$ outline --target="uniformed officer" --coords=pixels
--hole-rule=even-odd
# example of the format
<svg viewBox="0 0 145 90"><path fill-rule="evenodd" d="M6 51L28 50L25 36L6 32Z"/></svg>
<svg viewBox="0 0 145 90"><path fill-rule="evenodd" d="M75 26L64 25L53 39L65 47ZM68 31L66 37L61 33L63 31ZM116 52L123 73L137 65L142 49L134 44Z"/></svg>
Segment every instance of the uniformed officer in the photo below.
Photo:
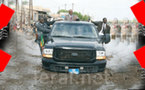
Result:
<svg viewBox="0 0 145 90"><path fill-rule="evenodd" d="M112 39L115 39L116 37L119 38L121 37L121 27L118 23L118 19L116 17L113 21L113 24L111 28L111 33Z"/></svg>
<svg viewBox="0 0 145 90"><path fill-rule="evenodd" d="M39 21L36 26L37 30L37 34L38 36L37 43L39 44L40 48L41 51L40 41L41 43L41 35L44 35L45 33L49 33L51 30L49 26L48 27L46 23L44 23L44 18L41 17ZM45 40L44 39L44 41L45 41Z"/></svg>
<svg viewBox="0 0 145 90"><path fill-rule="evenodd" d="M132 23L132 42L133 42L137 41L138 33L139 30L138 25L139 25L137 21L136 22L135 21L133 25Z"/></svg>
<svg viewBox="0 0 145 90"><path fill-rule="evenodd" d="M129 20L124 20L121 32L122 36L122 41L126 40L130 42L131 40L132 31L132 27L129 22Z"/></svg>

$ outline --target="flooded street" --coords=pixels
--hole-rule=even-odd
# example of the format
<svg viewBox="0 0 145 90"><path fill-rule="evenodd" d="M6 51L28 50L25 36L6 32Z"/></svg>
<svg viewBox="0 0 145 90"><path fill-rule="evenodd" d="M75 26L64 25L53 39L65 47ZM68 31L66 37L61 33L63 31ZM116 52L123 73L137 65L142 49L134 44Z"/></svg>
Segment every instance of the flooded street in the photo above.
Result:
<svg viewBox="0 0 145 90"><path fill-rule="evenodd" d="M0 73L0 90L107 90L118 89L122 90L131 89L137 89L141 88L142 84L141 83L140 73L139 69L140 67L132 52L136 50L135 42L132 42L128 43L127 41L123 42L120 42L119 39L113 40L108 44L103 46L106 48L107 56L107 64L105 72L96 73L90 74L83 74L75 75L64 73L48 72L50 71L45 70L42 68L41 57L39 47L34 41L34 37L29 33L25 34L22 32L11 32L11 35L9 39L4 46L6 47L3 50L12 55L12 58L6 68L5 71Z"/></svg>

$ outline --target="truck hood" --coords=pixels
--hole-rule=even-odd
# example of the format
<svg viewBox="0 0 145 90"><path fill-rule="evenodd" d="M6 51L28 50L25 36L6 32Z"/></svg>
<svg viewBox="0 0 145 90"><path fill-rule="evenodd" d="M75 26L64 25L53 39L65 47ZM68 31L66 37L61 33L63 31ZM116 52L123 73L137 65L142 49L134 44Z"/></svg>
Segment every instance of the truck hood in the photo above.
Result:
<svg viewBox="0 0 145 90"><path fill-rule="evenodd" d="M95 49L99 47L101 47L103 46L99 44L97 40L98 39L93 39L79 38L62 38L58 37L60 38L56 37L58 38L54 37L56 38L51 38L53 39L45 44L46 49L48 46L49 48L52 47L50 48L57 47L69 47L78 48L82 48Z"/></svg>

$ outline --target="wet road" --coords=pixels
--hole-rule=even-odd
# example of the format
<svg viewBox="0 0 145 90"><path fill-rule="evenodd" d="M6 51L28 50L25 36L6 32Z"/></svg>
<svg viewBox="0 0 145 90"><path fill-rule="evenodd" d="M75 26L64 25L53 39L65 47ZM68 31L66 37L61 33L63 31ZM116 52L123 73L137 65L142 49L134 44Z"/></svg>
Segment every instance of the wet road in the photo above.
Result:
<svg viewBox="0 0 145 90"><path fill-rule="evenodd" d="M12 55L12 58L9 63L5 70L5 71L0 73L0 90L99 90L126 89L124 90L131 88L137 89L141 87L142 83L141 85L140 71L138 70L140 67L137 62L133 54L133 51L135 51L135 43L133 42L128 43L127 41L123 42L120 42L119 39L115 40L112 40L110 44L103 46L106 48L108 61L107 66L105 72L90 74L70 75L72 74L60 73L50 72L46 70L42 69L41 58L39 47L34 41L34 37L29 33L25 34L21 32L12 32L10 37L5 44L3 50Z"/></svg>

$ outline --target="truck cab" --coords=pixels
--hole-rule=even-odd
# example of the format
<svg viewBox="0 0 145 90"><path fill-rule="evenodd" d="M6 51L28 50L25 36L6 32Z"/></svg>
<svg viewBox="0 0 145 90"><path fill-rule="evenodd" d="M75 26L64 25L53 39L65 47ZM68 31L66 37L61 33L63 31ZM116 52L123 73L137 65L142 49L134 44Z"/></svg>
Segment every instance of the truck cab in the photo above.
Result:
<svg viewBox="0 0 145 90"><path fill-rule="evenodd" d="M73 73L77 74L82 73L90 73L103 72L105 69L107 61L106 60L106 54L105 49L102 44L103 43L107 43L111 40L102 38L103 37L107 38L107 34L106 36L99 36L98 30L97 29L94 24L88 22L76 21L70 21L72 22L66 21L58 21L60 22L55 22L54 26L53 24L52 30L49 36L48 40L45 44L42 50L42 67L50 71L59 72ZM111 37L108 34L109 38Z"/></svg>

